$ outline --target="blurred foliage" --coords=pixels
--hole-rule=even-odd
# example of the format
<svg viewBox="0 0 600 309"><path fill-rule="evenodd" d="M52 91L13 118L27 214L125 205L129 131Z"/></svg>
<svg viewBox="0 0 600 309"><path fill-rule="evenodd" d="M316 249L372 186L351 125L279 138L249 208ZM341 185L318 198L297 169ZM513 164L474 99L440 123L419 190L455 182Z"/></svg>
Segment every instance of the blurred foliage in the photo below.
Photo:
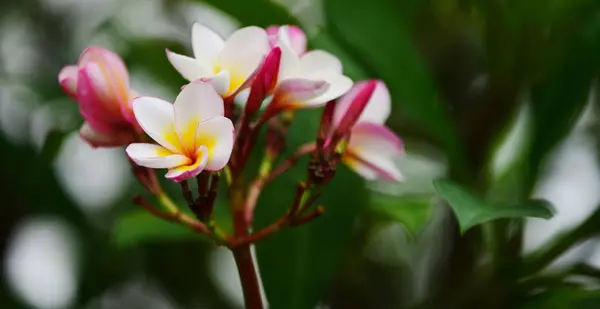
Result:
<svg viewBox="0 0 600 309"><path fill-rule="evenodd" d="M568 248L600 234L600 217L597 211L583 223L530 255L522 255L523 220L495 220L526 216L549 217L549 206L529 200L555 147L570 133L583 112L600 69L600 2L595 0L323 0L310 3L323 9L323 21L309 37L309 46L330 51L343 60L345 73L354 79L381 78L389 85L395 107L389 125L405 139L408 152L426 150L422 154L448 163L451 182L437 182L438 192L456 216L447 216L448 208L430 195L412 192L390 195L370 192L359 178L343 167L318 201L327 207L324 216L305 226L287 229L259 243L255 249L270 308L305 309L322 302L332 308L597 308L600 304L597 288L568 282L565 277L547 279L538 273ZM68 128L54 129L40 151L0 138L0 154L9 165L0 171L0 191L5 199L0 218L0 246L3 260L12 232L25 217L48 214L58 216L71 224L81 239L82 268L75 308L81 308L110 289L134 278L151 277L183 307L205 305L215 309L232 307L210 278L208 258L213 246L180 226L160 221L132 205L130 198L141 189L134 185L109 211L92 216L82 211L61 188L51 167L69 131L77 129L77 122ZM52 10L44 1L0 1L0 21L16 16L31 24L33 47L45 53L35 61L35 74L13 75L6 70L8 57L0 59L0 84L22 84L35 91L41 101L54 103L64 97L55 80L60 67L76 61L71 52L77 45L74 28L78 22L71 11ZM184 81L163 56L165 48L181 53L190 48L175 38L136 37L122 33L110 15L95 29L118 40L120 53L131 70L140 70L175 93ZM209 0L204 2L234 17L241 25L302 24L304 20L276 0ZM426 252L416 250L417 262L396 255L397 263L385 263L368 257L374 229L391 222L401 225L418 245L428 248L440 247L437 259L425 258ZM286 212L296 182L306 176L303 162L267 187L257 206L256 229L263 227ZM493 154L524 105L528 108L527 144L498 178L489 176ZM316 135L318 112L301 111L291 129L287 153ZM188 26L173 8L190 0L158 1L181 33L189 33ZM26 308L2 280L0 284L0 308ZM229 209L222 199L216 206L216 218L226 230L231 230ZM172 196L179 196L178 187L164 182ZM77 118L75 104L64 109ZM110 227L99 227L97 221L111 222ZM411 248L402 245L399 250L409 255ZM593 134L600 139L597 122ZM592 279L593 273L577 274Z"/></svg>

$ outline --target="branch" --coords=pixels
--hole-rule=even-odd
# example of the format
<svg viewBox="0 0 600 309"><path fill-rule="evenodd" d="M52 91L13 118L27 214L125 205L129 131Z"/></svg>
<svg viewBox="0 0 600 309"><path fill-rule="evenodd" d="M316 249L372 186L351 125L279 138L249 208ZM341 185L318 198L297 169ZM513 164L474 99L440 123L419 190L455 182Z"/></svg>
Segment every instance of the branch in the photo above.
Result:
<svg viewBox="0 0 600 309"><path fill-rule="evenodd" d="M152 214L156 216L172 222L176 222L184 225L195 231L202 233L209 236L212 236L212 234L205 224L201 222L194 219L178 210L173 212L165 212L158 209L158 208L151 204L142 197L138 195L134 197L133 202L138 205L139 205Z"/></svg>

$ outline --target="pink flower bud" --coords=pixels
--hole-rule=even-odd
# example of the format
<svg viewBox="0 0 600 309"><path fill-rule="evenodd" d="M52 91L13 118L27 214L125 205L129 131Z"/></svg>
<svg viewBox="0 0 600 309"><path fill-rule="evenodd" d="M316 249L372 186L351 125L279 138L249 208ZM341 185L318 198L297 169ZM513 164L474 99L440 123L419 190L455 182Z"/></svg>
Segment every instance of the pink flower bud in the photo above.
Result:
<svg viewBox="0 0 600 309"><path fill-rule="evenodd" d="M361 87L358 93L354 96L345 113L339 121L333 131L331 142L331 147L335 147L338 141L347 136L352 128L356 123L367 106L374 92L378 82L376 81L369 81Z"/></svg>
<svg viewBox="0 0 600 309"><path fill-rule="evenodd" d="M60 85L67 94L76 100L79 105L81 114L86 121L80 132L81 136L91 145L95 147L108 147L125 145L132 141L135 131L139 128L132 111L131 104L134 95L129 87L129 77L128 72L121 58L113 52L100 47L90 47L83 52L79 59L77 66L70 65L62 69L58 77Z"/></svg>
<svg viewBox="0 0 600 309"><path fill-rule="evenodd" d="M252 118L259 110L264 100L274 88L277 82L279 67L281 56L281 49L278 47L274 47L270 52L265 59L257 73L251 87L250 93L244 110L244 117L248 119Z"/></svg>
<svg viewBox="0 0 600 309"><path fill-rule="evenodd" d="M301 28L296 26L291 25L288 26L291 46L292 50L299 55L303 55L306 51L307 47L307 39L305 34ZM269 26L266 30L271 46L274 47L277 43L277 37L279 30L279 26Z"/></svg>

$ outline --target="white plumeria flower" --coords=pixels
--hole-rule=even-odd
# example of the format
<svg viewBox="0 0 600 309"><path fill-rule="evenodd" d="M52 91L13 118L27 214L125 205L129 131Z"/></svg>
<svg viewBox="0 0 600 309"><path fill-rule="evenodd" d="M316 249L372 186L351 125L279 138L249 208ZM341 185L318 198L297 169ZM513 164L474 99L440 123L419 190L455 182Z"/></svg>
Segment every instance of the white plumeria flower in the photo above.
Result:
<svg viewBox="0 0 600 309"><path fill-rule="evenodd" d="M281 48L282 53L278 77L273 99L278 109L290 109L319 107L324 105L329 101L338 98L348 91L353 85L352 80L343 74L341 62L333 54L320 50L314 50L298 55L292 48L288 26L281 26L279 30L277 46Z"/></svg>
<svg viewBox="0 0 600 309"><path fill-rule="evenodd" d="M176 99L174 104L157 98L149 97L140 97L133 100L133 111L136 119L144 131L160 145L141 143L130 144L126 150L129 157L138 165L150 168L168 168L166 178L179 182L185 179L194 177L204 170L215 171L223 169L228 162L232 151L234 140L234 128L232 122L224 116L224 104L222 99L209 83L193 82L183 89Z"/></svg>
<svg viewBox="0 0 600 309"><path fill-rule="evenodd" d="M270 49L267 33L264 29L253 26L242 28L236 31L225 41L219 35L209 28L199 23L195 23L192 28L192 45L194 58L177 54L167 50L167 57L176 70L189 82L198 80L209 81L223 98L234 94L248 86L247 82L259 65L261 61Z"/></svg>
<svg viewBox="0 0 600 309"><path fill-rule="evenodd" d="M375 88L367 104L358 120L351 130L348 144L342 158L343 162L363 177L370 180L381 178L387 180L400 181L404 178L393 160L404 153L404 148L402 140L384 124L391 112L391 97L386 85L381 81L377 81ZM350 108L355 98L369 82L364 81L358 83L345 95L337 102L333 117L333 128L337 127Z"/></svg>

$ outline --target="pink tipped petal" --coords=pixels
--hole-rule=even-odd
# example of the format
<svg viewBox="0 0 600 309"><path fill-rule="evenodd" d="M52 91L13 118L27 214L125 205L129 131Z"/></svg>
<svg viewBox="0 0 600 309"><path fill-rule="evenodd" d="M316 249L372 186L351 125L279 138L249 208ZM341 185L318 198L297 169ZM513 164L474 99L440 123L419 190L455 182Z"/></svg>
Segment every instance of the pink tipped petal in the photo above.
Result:
<svg viewBox="0 0 600 309"><path fill-rule="evenodd" d="M127 127L127 125L120 112L120 108L115 104L111 105L107 98L100 93L95 85L92 70L99 67L95 64L91 64L86 67L80 68L78 77L77 96L78 103L80 108L80 112L85 120L98 132L105 134L111 134Z"/></svg>
<svg viewBox="0 0 600 309"><path fill-rule="evenodd" d="M169 61L173 66L183 77L189 81L192 81L203 77L207 77L212 75L213 73L209 67L209 64L205 64L203 65L200 61L193 58L174 53L166 49L166 54Z"/></svg>
<svg viewBox="0 0 600 309"><path fill-rule="evenodd" d="M223 169L229 161L234 143L234 127L232 123L228 118L222 117L215 117L199 124L196 133L196 144L198 145L207 147L209 152L209 157L205 168L210 171L215 171Z"/></svg>
<svg viewBox="0 0 600 309"><path fill-rule="evenodd" d="M222 96L227 95L229 91L230 85L230 75L228 71L221 71L214 76L202 78L197 81L211 84L218 94Z"/></svg>
<svg viewBox="0 0 600 309"><path fill-rule="evenodd" d="M132 143L126 149L127 155L138 165L150 168L172 168L191 163L190 159L183 155L175 154L163 147L158 145L142 143Z"/></svg>
<svg viewBox="0 0 600 309"><path fill-rule="evenodd" d="M322 80L326 82L329 86L327 90L318 96L308 100L307 103L311 105L321 106L331 100L338 98L351 89L353 83L351 79L343 75L339 74L329 74L331 75L324 76Z"/></svg>
<svg viewBox="0 0 600 309"><path fill-rule="evenodd" d="M173 104L157 98L149 97L137 97L133 103L133 109L136 119L143 130L155 141L172 152L177 153L181 153L183 148L175 130L174 115L174 109Z"/></svg>
<svg viewBox="0 0 600 309"><path fill-rule="evenodd" d="M328 91L331 85L323 81L316 81L303 79L291 78L281 82L277 88L276 88L273 100L271 104L275 104L279 107L288 107L292 108L307 107L317 107L326 103L326 101L318 103L312 103L312 99L320 96Z"/></svg>
<svg viewBox="0 0 600 309"><path fill-rule="evenodd" d="M108 134L101 133L95 130L90 124L86 122L82 126L79 131L80 137L84 140L91 146L95 148L98 147L118 147L126 145L134 141L134 136L128 131L126 131Z"/></svg>
<svg viewBox="0 0 600 309"><path fill-rule="evenodd" d="M358 158L353 157L350 155L344 155L343 162L364 178L370 180L382 179L383 180L399 182L403 180L403 176L393 161L388 158L380 158L374 162L368 162Z"/></svg>
<svg viewBox="0 0 600 309"><path fill-rule="evenodd" d="M348 164L354 168L353 163L359 166L361 171L370 170L375 173L380 177L391 180L397 180L401 179L401 174L392 160L403 154L403 143L401 139L388 128L382 125L373 123L362 122L354 126L351 132L350 139L347 149L347 157L354 161Z"/></svg>
<svg viewBox="0 0 600 309"><path fill-rule="evenodd" d="M294 26L289 26L289 33L291 41L291 46L294 51L298 54L301 55L305 53L306 52L307 44L307 38L304 32L300 27Z"/></svg>
<svg viewBox="0 0 600 309"><path fill-rule="evenodd" d="M211 29L201 23L195 22L192 28L192 45L195 58L199 60L203 63L214 63L224 46L224 40L215 32Z"/></svg>
<svg viewBox="0 0 600 309"><path fill-rule="evenodd" d="M75 99L77 95L77 83L78 71L77 66L73 65L69 65L64 67L59 73L58 77L59 83L66 94Z"/></svg>
<svg viewBox="0 0 600 309"><path fill-rule="evenodd" d="M342 65L339 59L333 55L327 52L320 50L314 50L306 53L300 59L300 66L303 72L312 76L315 74L317 76L323 72L334 72L342 75Z"/></svg>
<svg viewBox="0 0 600 309"><path fill-rule="evenodd" d="M204 169L206 165L208 158L208 149L205 147L200 147L197 151L195 160L192 164L186 165L182 165L171 169L166 173L165 177L172 180L176 182L180 182L186 179L192 178L196 176L201 173Z"/></svg>

